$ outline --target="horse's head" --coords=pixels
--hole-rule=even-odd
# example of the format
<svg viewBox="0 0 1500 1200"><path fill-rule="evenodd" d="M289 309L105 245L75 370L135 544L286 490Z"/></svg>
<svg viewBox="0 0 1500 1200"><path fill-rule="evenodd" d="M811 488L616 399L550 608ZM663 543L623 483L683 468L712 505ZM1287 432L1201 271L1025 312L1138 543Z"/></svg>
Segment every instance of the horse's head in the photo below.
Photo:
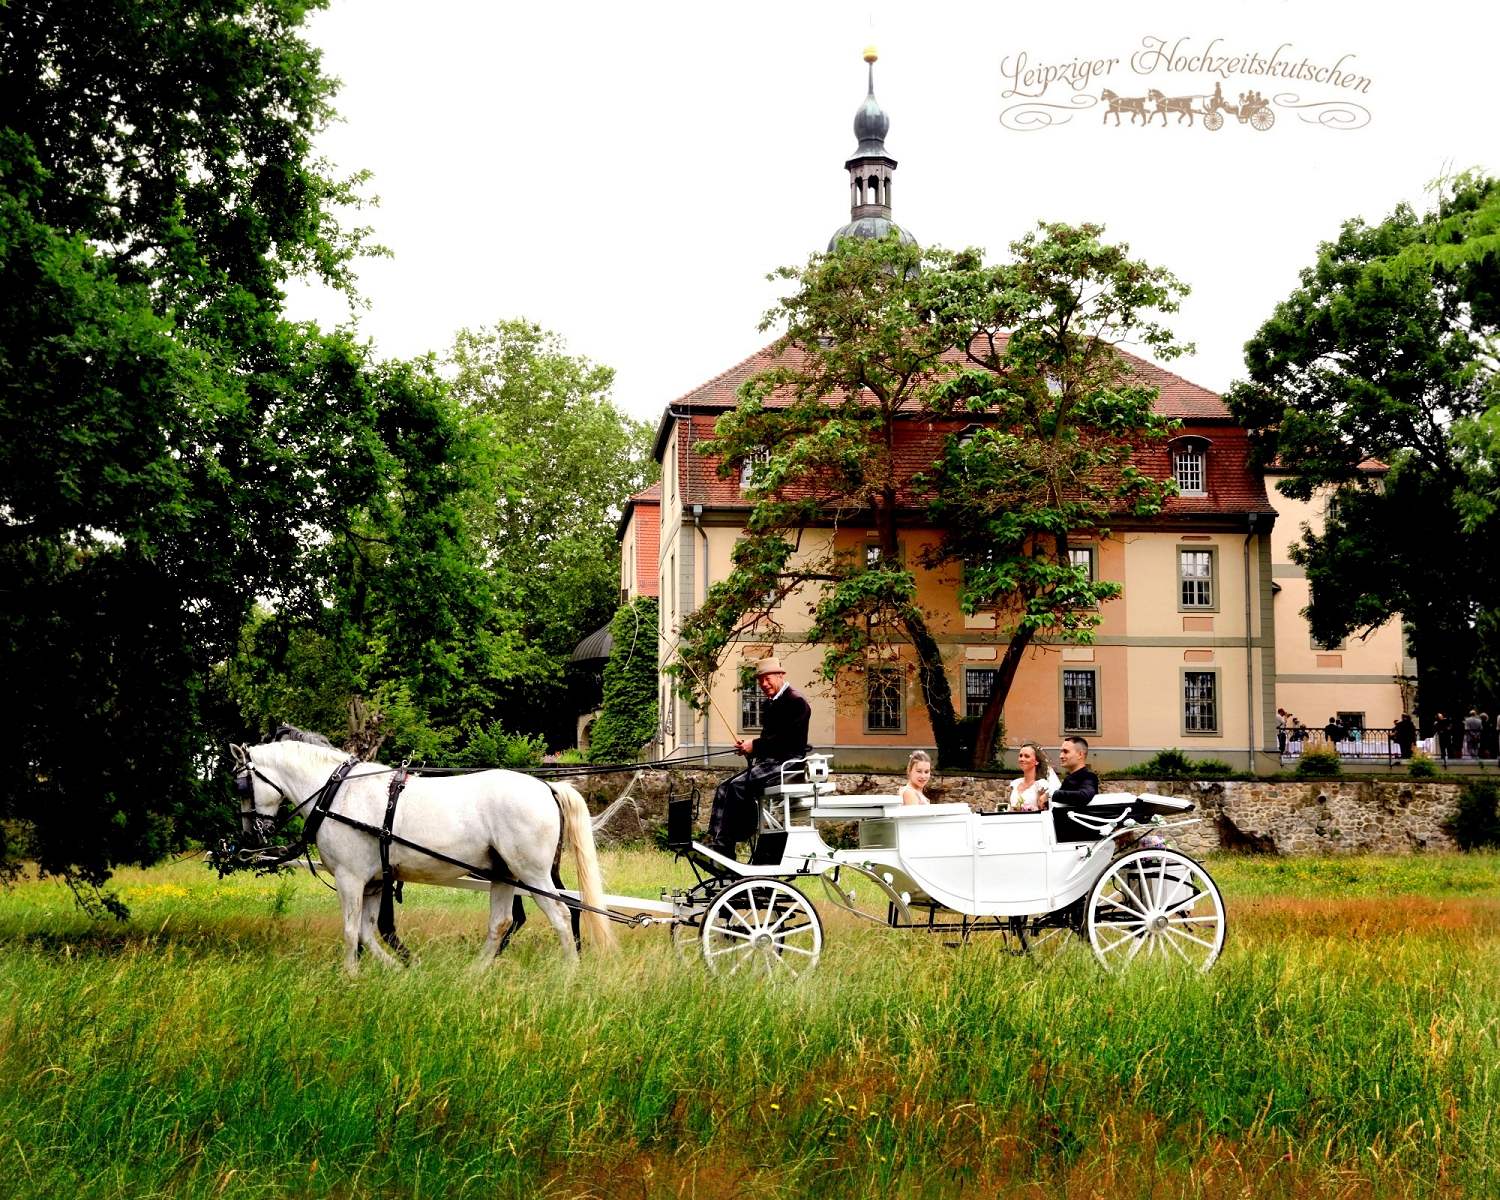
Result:
<svg viewBox="0 0 1500 1200"><path fill-rule="evenodd" d="M1157 89L1153 88L1148 90L1148 98L1154 102L1159 103L1165 99L1164 93Z"/></svg>
<svg viewBox="0 0 1500 1200"><path fill-rule="evenodd" d="M263 772L253 760L250 747L232 743L230 748L234 763L235 790L240 800L241 832L245 848L256 848L264 846L275 831L276 823L275 819L283 801L291 799L279 784Z"/></svg>
<svg viewBox="0 0 1500 1200"><path fill-rule="evenodd" d="M1107 88L1102 90L1101 99L1107 101L1117 100L1118 98L1117 94L1110 89Z"/></svg>

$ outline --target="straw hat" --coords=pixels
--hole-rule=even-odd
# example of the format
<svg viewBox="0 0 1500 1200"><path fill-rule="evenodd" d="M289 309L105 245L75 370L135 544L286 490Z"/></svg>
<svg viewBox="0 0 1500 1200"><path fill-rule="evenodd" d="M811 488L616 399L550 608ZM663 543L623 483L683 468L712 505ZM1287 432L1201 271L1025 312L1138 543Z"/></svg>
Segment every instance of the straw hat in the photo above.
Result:
<svg viewBox="0 0 1500 1200"><path fill-rule="evenodd" d="M785 674L785 668L781 665L776 657L772 656L758 660L755 673L757 678L772 674Z"/></svg>

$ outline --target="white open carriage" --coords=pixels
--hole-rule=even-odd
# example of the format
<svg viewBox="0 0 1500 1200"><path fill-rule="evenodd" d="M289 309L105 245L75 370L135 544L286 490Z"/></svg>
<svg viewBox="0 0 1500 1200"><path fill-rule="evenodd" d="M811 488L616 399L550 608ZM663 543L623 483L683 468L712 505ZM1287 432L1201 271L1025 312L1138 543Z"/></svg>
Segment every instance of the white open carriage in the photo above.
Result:
<svg viewBox="0 0 1500 1200"><path fill-rule="evenodd" d="M950 931L963 939L982 930L996 933L1033 955L1084 939L1108 969L1141 957L1170 959L1206 971L1220 954L1226 930L1222 897L1203 865L1167 845L1162 834L1196 821L1187 800L1148 794L1102 793L1084 808L1055 804L1040 812L977 813L961 802L906 806L897 795L841 795L830 773L828 756L814 755L784 765L780 782L766 790L749 863L738 863L691 839L692 799L670 802L668 844L692 863L700 880L694 888L670 895L674 937L692 936L711 968L735 971L752 962L766 971L799 973L815 964L823 946L822 918L803 890L816 878L824 899L848 913L892 927ZM857 823L858 846L836 849L825 842L818 823Z"/></svg>
<svg viewBox="0 0 1500 1200"><path fill-rule="evenodd" d="M1161 834L1195 822L1189 801L1150 794L1103 793L1081 808L1055 803L1042 812L977 813L960 803L905 806L898 795L841 795L830 772L828 756L812 754L784 765L778 783L765 791L749 863L737 862L692 839L695 798L669 800L667 845L690 863L698 880L690 889L664 892L660 901L613 895L601 898L609 917L640 926L667 924L678 944L695 948L714 971L800 974L817 964L823 945L823 921L806 892L815 879L824 900L848 914L887 926L952 932L962 939L985 930L1008 940L1018 952L1038 954L1084 939L1107 969L1141 958L1160 957L1206 971L1217 958L1226 936L1224 906L1218 889L1202 865L1167 845ZM281 869L299 853L297 848L240 849L227 844L209 855L222 872L237 868ZM858 845L834 847L826 843L818 823L856 824ZM490 891L493 874L475 866L448 885ZM584 905L577 891L526 889L580 909ZM330 816L378 836L381 831L331 811ZM416 843L402 842L424 853L443 856Z"/></svg>

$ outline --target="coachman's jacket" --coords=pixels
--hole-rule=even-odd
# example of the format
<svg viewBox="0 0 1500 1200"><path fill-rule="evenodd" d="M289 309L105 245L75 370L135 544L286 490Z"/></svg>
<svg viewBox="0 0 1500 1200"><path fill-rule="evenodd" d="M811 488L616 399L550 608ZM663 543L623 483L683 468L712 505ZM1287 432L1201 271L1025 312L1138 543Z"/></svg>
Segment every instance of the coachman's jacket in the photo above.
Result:
<svg viewBox="0 0 1500 1200"><path fill-rule="evenodd" d="M787 686L777 697L766 702L762 709L762 731L751 744L750 758L753 763L762 761L779 763L806 756L811 708L805 697L793 687Z"/></svg>

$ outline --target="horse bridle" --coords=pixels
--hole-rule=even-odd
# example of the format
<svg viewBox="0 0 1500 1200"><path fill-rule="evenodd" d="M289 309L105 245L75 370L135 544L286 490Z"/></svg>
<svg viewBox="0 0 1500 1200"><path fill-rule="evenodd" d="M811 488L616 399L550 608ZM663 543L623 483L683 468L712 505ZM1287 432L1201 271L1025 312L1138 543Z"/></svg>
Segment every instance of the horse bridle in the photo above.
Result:
<svg viewBox="0 0 1500 1200"><path fill-rule="evenodd" d="M236 746L233 750L239 760L234 773L234 790L241 800L241 834L246 841L244 849L259 849L265 847L276 834L308 805L315 802L329 787L326 782L302 801L297 802L274 780L258 769L245 748ZM280 796L283 806L291 803L292 809L285 811L279 806L276 815L262 815L255 808L253 781L257 779L266 784Z"/></svg>

